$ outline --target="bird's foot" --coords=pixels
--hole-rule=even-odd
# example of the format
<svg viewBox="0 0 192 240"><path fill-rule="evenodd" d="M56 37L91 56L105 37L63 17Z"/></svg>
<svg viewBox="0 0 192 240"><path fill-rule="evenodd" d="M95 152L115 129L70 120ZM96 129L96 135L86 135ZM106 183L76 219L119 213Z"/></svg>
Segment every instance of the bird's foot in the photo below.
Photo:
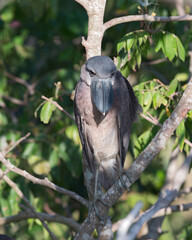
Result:
<svg viewBox="0 0 192 240"><path fill-rule="evenodd" d="M96 214L101 221L104 221L106 219L104 217L100 215L97 205L97 202L100 202L107 207L110 207L107 203L102 200L103 199L99 197L95 197L93 201L93 206Z"/></svg>
<svg viewBox="0 0 192 240"><path fill-rule="evenodd" d="M126 181L123 177L123 175L127 175L126 176L129 180L131 183L128 173L126 172L127 171L123 169L120 173L119 178L121 182L121 183L126 190L127 188L127 191L130 191L129 187L126 185ZM118 180L117 182L117 187L119 190L121 186L120 185Z"/></svg>

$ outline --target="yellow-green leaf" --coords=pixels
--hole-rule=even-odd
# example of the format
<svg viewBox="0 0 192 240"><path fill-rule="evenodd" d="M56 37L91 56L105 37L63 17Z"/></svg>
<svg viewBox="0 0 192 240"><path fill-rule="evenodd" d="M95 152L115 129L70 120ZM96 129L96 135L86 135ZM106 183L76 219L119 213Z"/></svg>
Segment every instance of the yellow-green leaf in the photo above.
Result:
<svg viewBox="0 0 192 240"><path fill-rule="evenodd" d="M176 130L176 134L178 138L180 150L182 151L184 146L185 134L185 128L184 119L177 128Z"/></svg>
<svg viewBox="0 0 192 240"><path fill-rule="evenodd" d="M165 93L169 96L175 92L177 88L178 84L178 82L175 78L170 84L168 88L168 91Z"/></svg>
<svg viewBox="0 0 192 240"><path fill-rule="evenodd" d="M185 50L179 38L177 37L176 36L177 49L179 58L184 62L185 60Z"/></svg>
<svg viewBox="0 0 192 240"><path fill-rule="evenodd" d="M52 115L53 110L55 110L55 106L51 103L50 102L46 102L43 106L41 110L40 117L40 119L44 124L48 124Z"/></svg>

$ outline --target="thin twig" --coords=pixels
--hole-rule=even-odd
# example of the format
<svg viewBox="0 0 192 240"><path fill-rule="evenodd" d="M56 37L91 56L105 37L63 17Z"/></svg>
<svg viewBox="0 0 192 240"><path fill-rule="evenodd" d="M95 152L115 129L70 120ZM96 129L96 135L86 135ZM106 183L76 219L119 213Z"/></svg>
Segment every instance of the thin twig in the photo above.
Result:
<svg viewBox="0 0 192 240"><path fill-rule="evenodd" d="M148 65L146 66L150 65L154 65L162 63L167 61L167 58L163 58L161 59L153 60L148 62L144 62L140 65L145 66Z"/></svg>
<svg viewBox="0 0 192 240"><path fill-rule="evenodd" d="M15 76L12 74L8 72L4 72L5 77L6 76L15 82L16 82L26 87L30 94L33 95L34 93L34 89L37 83L35 83L31 84L31 85L26 82L28 81L25 81L25 80Z"/></svg>
<svg viewBox="0 0 192 240"><path fill-rule="evenodd" d="M158 82L159 84L165 88L165 90L168 90L168 87L164 84L158 79L154 79L154 81Z"/></svg>
<svg viewBox="0 0 192 240"><path fill-rule="evenodd" d="M0 180L4 178L3 177L9 173L10 171L11 170L7 169L3 172L3 170L0 175Z"/></svg>
<svg viewBox="0 0 192 240"><path fill-rule="evenodd" d="M7 95L3 96L3 98L17 105L21 106L25 106L26 104L27 103L23 100L18 99L10 96L5 96Z"/></svg>
<svg viewBox="0 0 192 240"><path fill-rule="evenodd" d="M140 116L147 120L148 121L154 124L155 125L159 126L159 127L163 126L159 123L159 121L155 119L155 120L151 118L150 117L145 115L146 114L140 113Z"/></svg>
<svg viewBox="0 0 192 240"><path fill-rule="evenodd" d="M76 200L82 204L87 207L89 207L89 205L88 201L74 192L70 191L59 186L49 181L48 178L40 179L35 177L29 173L24 170L22 170L13 165L9 160L6 160L4 156L3 156L0 151L0 160L9 170L18 174L33 182L34 184L38 184L41 185L46 186L62 194L67 195Z"/></svg>
<svg viewBox="0 0 192 240"><path fill-rule="evenodd" d="M142 117L153 124L157 126L162 127L162 125L157 119L153 118L153 120L151 117L144 115L146 114L140 113L141 118ZM184 142L188 145L189 145L190 148L192 148L192 144L188 139L184 139Z"/></svg>
<svg viewBox="0 0 192 240"><path fill-rule="evenodd" d="M75 118L71 115L64 109L55 101L53 101L50 99L44 96L41 97L41 98L52 103L54 105L61 111L67 115L71 120L75 121Z"/></svg>
<svg viewBox="0 0 192 240"><path fill-rule="evenodd" d="M22 137L18 140L6 151L4 155L5 155L5 156L17 146L23 141L31 135L31 133L27 133L24 137Z"/></svg>

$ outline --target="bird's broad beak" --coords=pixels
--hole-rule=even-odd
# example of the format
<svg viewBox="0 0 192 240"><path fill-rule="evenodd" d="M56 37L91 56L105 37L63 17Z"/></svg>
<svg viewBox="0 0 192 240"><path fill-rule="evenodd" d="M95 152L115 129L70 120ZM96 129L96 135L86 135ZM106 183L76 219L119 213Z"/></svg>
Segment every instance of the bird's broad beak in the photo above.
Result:
<svg viewBox="0 0 192 240"><path fill-rule="evenodd" d="M100 112L105 116L110 109L112 105L113 101L113 91L111 79L100 79L96 77L94 77L93 79L92 77L91 88L91 93L92 99L95 105Z"/></svg>

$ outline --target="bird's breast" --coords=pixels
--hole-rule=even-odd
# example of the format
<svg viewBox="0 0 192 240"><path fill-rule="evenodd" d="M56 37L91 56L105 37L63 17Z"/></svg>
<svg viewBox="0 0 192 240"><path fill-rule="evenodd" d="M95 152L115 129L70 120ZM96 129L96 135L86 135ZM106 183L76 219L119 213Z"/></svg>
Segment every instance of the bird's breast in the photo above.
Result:
<svg viewBox="0 0 192 240"><path fill-rule="evenodd" d="M118 135L116 119L115 117L111 118L107 115L100 123L99 125L94 124L88 125L87 126L87 136L89 140L94 148L94 153L95 151L99 155L102 160L107 160L113 158L115 158L119 150ZM110 115L110 111L108 114Z"/></svg>
<svg viewBox="0 0 192 240"><path fill-rule="evenodd" d="M78 108L83 119L86 131L86 137L89 142L93 148L95 153L96 151L99 155L101 159L106 160L116 157L119 150L118 134L117 127L117 111L118 107L114 103L109 111L105 117L97 110L92 101L91 96L90 87L83 82L82 81L78 88L78 92L76 102Z"/></svg>

